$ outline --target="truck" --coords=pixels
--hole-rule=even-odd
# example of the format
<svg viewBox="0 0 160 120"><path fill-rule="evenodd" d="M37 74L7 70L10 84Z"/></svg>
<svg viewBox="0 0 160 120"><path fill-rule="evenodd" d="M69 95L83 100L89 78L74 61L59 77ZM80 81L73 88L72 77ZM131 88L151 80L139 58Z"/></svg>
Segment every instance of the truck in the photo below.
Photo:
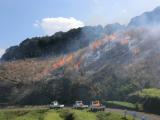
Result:
<svg viewBox="0 0 160 120"><path fill-rule="evenodd" d="M83 102L84 101L75 101L75 104L73 106L74 109L85 109L89 107L88 105L84 105Z"/></svg>
<svg viewBox="0 0 160 120"><path fill-rule="evenodd" d="M50 109L53 109L64 108L64 105L61 105L57 102L59 101L55 101L51 102L51 104L49 106Z"/></svg>
<svg viewBox="0 0 160 120"><path fill-rule="evenodd" d="M106 106L102 105L99 100L95 100L97 101L92 101L90 107L90 111L96 112L97 111L105 111Z"/></svg>

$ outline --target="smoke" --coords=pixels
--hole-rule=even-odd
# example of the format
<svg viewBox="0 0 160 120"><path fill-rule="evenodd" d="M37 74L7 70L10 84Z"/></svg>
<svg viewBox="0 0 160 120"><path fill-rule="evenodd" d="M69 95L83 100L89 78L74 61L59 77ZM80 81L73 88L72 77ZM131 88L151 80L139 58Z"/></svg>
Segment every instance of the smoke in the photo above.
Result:
<svg viewBox="0 0 160 120"><path fill-rule="evenodd" d="M114 26L114 31L108 32L108 31L112 29L105 29L105 28L101 26L91 27L87 27L81 28L81 33L79 37L79 40L71 43L70 42L69 48L73 50L75 46L79 47L84 45L78 41L80 40L81 42L85 40L89 43L87 45L78 51L76 49L76 51L72 53L59 58L53 65L53 69L55 70L56 69L64 66L69 65L76 69L79 69L83 67L86 67L96 62L99 62L100 59L104 58L106 55L110 56L112 64L114 64L114 62L123 63L130 63L128 64L138 63L146 60L157 54L160 54L160 27L155 26L155 25L138 26L132 27L134 26L128 27L122 27L120 30L119 27L115 27L120 25L115 24L113 25L107 26L110 27ZM106 61L109 61L108 57L105 57ZM107 63L104 61L100 61L104 64L104 65ZM100 64L97 66L102 67ZM119 62L122 61L124 62Z"/></svg>
<svg viewBox="0 0 160 120"><path fill-rule="evenodd" d="M127 35L128 33L131 38L130 41L130 49L132 49L136 54L139 53L139 58L145 58L149 56L147 55L152 55L154 52L154 54L156 53L160 53L160 27L151 26L147 26L145 27L138 27L132 28L128 30L127 31Z"/></svg>
<svg viewBox="0 0 160 120"><path fill-rule="evenodd" d="M5 52L5 49L0 49L0 59L1 57Z"/></svg>
<svg viewBox="0 0 160 120"><path fill-rule="evenodd" d="M144 13L139 16L132 18L129 24L128 25L129 27L134 26L138 27L139 26L143 27L150 26L151 27L159 25L159 20L160 20L159 16L160 12L160 7L158 7L153 10L154 11L146 12Z"/></svg>

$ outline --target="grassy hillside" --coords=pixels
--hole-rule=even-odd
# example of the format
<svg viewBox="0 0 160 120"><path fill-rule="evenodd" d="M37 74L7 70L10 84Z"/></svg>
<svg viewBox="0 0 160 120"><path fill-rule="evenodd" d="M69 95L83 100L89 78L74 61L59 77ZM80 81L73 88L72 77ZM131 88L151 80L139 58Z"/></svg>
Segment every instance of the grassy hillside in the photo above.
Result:
<svg viewBox="0 0 160 120"><path fill-rule="evenodd" d="M150 89L144 89L140 92L138 92L138 95L143 98L147 98L145 97L152 98L159 98L160 100L160 89L152 88Z"/></svg>
<svg viewBox="0 0 160 120"><path fill-rule="evenodd" d="M77 110L66 109L62 110L53 110L43 109L39 110L33 109L35 110L27 109L16 109L12 110L0 110L0 120L122 120L124 119L122 114L116 113L109 113L101 112L95 113L89 112L85 110L81 111ZM126 120L132 120L132 117L128 115Z"/></svg>
<svg viewBox="0 0 160 120"><path fill-rule="evenodd" d="M160 108L160 89L151 88L149 89L144 89L135 93L130 96L129 101L131 101L135 103L139 103L143 105L143 109L144 111L153 113L160 114L160 110L159 112Z"/></svg>
<svg viewBox="0 0 160 120"><path fill-rule="evenodd" d="M128 102L116 101L105 101L104 103L107 107L111 107L115 108L113 107L118 108L125 108L132 109L136 109L136 105Z"/></svg>

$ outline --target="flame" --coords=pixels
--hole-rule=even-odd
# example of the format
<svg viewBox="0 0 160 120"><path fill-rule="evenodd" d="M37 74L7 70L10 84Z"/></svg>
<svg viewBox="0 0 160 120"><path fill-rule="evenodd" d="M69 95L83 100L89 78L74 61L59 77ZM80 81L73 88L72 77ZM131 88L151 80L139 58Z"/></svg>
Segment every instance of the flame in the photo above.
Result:
<svg viewBox="0 0 160 120"><path fill-rule="evenodd" d="M100 48L101 46L110 41L116 40L117 38L118 37L114 34L110 35L108 37L108 35L103 38L104 39L97 40L91 44L91 49L94 49L92 50Z"/></svg>
<svg viewBox="0 0 160 120"><path fill-rule="evenodd" d="M71 62L73 59L73 54L70 54L66 57L65 62L67 63Z"/></svg>
<svg viewBox="0 0 160 120"><path fill-rule="evenodd" d="M108 35L108 39L111 41L116 40L117 39L117 35L113 34L109 36Z"/></svg>
<svg viewBox="0 0 160 120"><path fill-rule="evenodd" d="M104 44L103 41L99 40L95 41L92 45L92 49L96 49L103 45Z"/></svg>
<svg viewBox="0 0 160 120"><path fill-rule="evenodd" d="M111 35L107 35L102 39L97 40L90 44L89 48L84 50L86 51L84 52L92 50L96 50L101 47L107 43L111 41L117 41L121 43L123 45L128 45L129 43L130 37L126 36L128 37L125 36L124 38L124 36L122 37L117 34L113 34ZM81 58L77 60L75 60L76 56L79 56L79 53L75 52L75 53L70 54L64 57L62 57L56 61L53 65L53 68L54 70L63 66L67 64L72 63L71 66L75 69L79 69L82 63L83 63L83 59L84 59L86 58ZM134 52L136 55L139 51L138 50L134 50ZM82 57L84 57L83 55Z"/></svg>
<svg viewBox="0 0 160 120"><path fill-rule="evenodd" d="M73 54L71 54L67 55L67 56L62 58L62 59L57 60L53 65L53 69L56 69L61 67L68 63L70 63L73 59Z"/></svg>
<svg viewBox="0 0 160 120"><path fill-rule="evenodd" d="M128 45L129 44L129 40L127 39L125 39L121 41L121 44L124 45Z"/></svg>

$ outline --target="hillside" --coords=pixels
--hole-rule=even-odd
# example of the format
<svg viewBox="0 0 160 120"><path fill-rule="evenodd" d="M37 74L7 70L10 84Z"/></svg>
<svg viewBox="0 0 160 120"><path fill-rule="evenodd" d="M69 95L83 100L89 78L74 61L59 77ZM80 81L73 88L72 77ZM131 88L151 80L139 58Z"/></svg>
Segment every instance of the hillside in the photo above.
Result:
<svg viewBox="0 0 160 120"><path fill-rule="evenodd" d="M116 100L124 100L128 97L125 96L139 89L150 87L159 87L159 74L158 74L160 54L155 51L156 45L152 46L152 44L148 44L150 49L145 49L148 39L144 39L143 44L137 44L131 45L130 41L131 42L136 42L135 39L143 38L143 32L138 36L137 34L139 29L136 30L136 32L132 31L130 36L130 30L126 36L126 32L118 32L111 35L106 35L103 39L97 40L90 44L90 46L79 50L79 51L63 56L60 56L56 58L39 58L22 60L18 60L10 62L5 62L1 63L0 67L1 93L2 98L0 103L19 104L46 104L50 102L55 99L68 104L77 99L82 99L87 100L100 98L101 99ZM144 30L145 35L148 30L148 29ZM150 38L153 37L148 34ZM156 59L151 59L154 57Z"/></svg>
<svg viewBox="0 0 160 120"><path fill-rule="evenodd" d="M129 96L129 100L133 102L138 102L142 104L143 106L144 111L148 112L157 113L155 114L160 114L160 110L159 112L160 106L160 89L152 88L148 89L144 89L140 91L138 91L134 93Z"/></svg>
<svg viewBox="0 0 160 120"><path fill-rule="evenodd" d="M54 99L66 104L70 104L76 100L86 100L88 101L93 99L108 100L127 100L130 94L145 88L159 88L160 84L160 61L160 41L159 43L160 35L159 36L160 28L143 27L127 28L118 24L112 24L105 27L85 27L71 30L65 33L60 32L52 36L28 39L24 41L18 46L9 48L3 56L0 65L0 103L3 105L22 105L48 104Z"/></svg>

